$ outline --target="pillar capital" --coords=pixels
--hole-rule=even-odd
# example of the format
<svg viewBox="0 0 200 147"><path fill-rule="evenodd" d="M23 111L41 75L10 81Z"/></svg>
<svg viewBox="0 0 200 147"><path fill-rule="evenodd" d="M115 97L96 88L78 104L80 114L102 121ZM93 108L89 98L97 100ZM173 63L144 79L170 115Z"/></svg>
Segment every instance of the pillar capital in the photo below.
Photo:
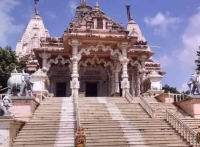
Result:
<svg viewBox="0 0 200 147"><path fill-rule="evenodd" d="M128 42L120 42L117 44L119 48L124 49L126 49L130 46Z"/></svg>
<svg viewBox="0 0 200 147"><path fill-rule="evenodd" d="M126 57L122 57L119 59L122 64L128 64L130 60L131 59L129 59Z"/></svg>
<svg viewBox="0 0 200 147"><path fill-rule="evenodd" d="M77 56L72 56L74 57L70 58L70 60L75 62L79 62L81 58L80 56L76 55Z"/></svg>
<svg viewBox="0 0 200 147"><path fill-rule="evenodd" d="M81 45L83 43L81 41L76 39L73 39L68 41L69 45L71 45L73 47L77 47Z"/></svg>
<svg viewBox="0 0 200 147"><path fill-rule="evenodd" d="M43 59L47 59L51 57L51 54L49 53L40 53L39 56Z"/></svg>

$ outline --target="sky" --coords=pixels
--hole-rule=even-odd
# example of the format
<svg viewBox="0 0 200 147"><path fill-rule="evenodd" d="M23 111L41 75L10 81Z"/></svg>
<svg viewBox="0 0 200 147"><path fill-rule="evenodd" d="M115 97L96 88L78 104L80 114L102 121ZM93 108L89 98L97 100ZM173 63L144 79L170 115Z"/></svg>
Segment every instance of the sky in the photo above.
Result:
<svg viewBox="0 0 200 147"><path fill-rule="evenodd" d="M191 74L195 72L196 67L195 60L197 59L196 52L200 45L200 0L86 0L89 6L94 7L95 3L98 2L101 10L105 12L105 14L126 27L127 23L127 19L126 6L127 4L131 5L131 14L135 22L138 23L143 34L148 41L149 46L158 46L159 48L152 47L151 49L156 53L153 57L154 61L160 63L163 71L167 71L163 79L163 85L167 84L178 89L180 92L187 90L187 82ZM0 0L0 47L11 46L15 51L16 44L21 38L26 28L28 23L34 14L34 0ZM43 19L45 26L49 31L51 36L56 37L61 37L63 33L66 29L74 16L76 7L80 4L80 0L40 0L38 7L40 15Z"/></svg>

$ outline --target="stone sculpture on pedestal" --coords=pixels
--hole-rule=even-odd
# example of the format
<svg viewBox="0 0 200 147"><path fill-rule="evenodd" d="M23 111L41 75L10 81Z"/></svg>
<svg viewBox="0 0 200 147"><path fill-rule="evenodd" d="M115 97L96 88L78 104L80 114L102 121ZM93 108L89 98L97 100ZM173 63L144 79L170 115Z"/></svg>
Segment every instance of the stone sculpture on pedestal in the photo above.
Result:
<svg viewBox="0 0 200 147"><path fill-rule="evenodd" d="M7 95L9 97L11 93L12 95L13 90L16 89L16 91L19 90L21 91L18 93L18 96L22 96L22 95L25 90L26 97L30 97L29 96L29 91L31 95L30 96L33 96L33 82L31 80L31 76L29 74L22 72L24 73L17 73L17 72L15 69L16 73L11 73L11 76L8 80L7 84L8 88Z"/></svg>
<svg viewBox="0 0 200 147"><path fill-rule="evenodd" d="M8 110L8 108L12 106L12 100L7 96L5 96L0 104L0 116L8 116L9 115Z"/></svg>
<svg viewBox="0 0 200 147"><path fill-rule="evenodd" d="M190 95L195 95L196 92L196 95L200 95L200 88L199 75L198 76L195 72L194 74L192 74L187 84L188 84L189 89L190 91Z"/></svg>

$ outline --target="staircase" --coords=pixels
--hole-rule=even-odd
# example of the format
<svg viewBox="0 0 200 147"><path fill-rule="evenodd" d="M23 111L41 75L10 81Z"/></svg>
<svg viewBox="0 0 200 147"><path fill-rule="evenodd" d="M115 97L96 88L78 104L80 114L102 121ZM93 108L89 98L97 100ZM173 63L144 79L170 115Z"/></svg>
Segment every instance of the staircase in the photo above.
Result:
<svg viewBox="0 0 200 147"><path fill-rule="evenodd" d="M144 97L144 100L145 98L147 102L156 110L155 117L157 119L166 119L166 109L168 109L172 112L177 116L182 119L183 118L189 118L187 119L193 118L185 112L183 110L171 103L167 103L159 102L156 98L152 97Z"/></svg>
<svg viewBox="0 0 200 147"><path fill-rule="evenodd" d="M86 134L87 139L86 143L87 147L149 147L165 147L169 146L178 147L189 147L190 145L182 138L179 135L165 120L161 119L152 119L141 106L138 102L133 100L132 104L128 103L125 98L113 98L99 97L97 98L79 98L79 102L80 122L84 129Z"/></svg>
<svg viewBox="0 0 200 147"><path fill-rule="evenodd" d="M198 125L199 127L200 125L200 119L190 118L182 118L183 123L184 122L191 128L195 131L197 132Z"/></svg>
<svg viewBox="0 0 200 147"><path fill-rule="evenodd" d="M44 100L35 112L30 122L27 123L21 130L14 141L13 146L14 147L67 147L73 147L74 145L74 136L76 128L76 121L74 105L73 99L68 97L64 98L59 98L53 97L55 98L45 98Z"/></svg>

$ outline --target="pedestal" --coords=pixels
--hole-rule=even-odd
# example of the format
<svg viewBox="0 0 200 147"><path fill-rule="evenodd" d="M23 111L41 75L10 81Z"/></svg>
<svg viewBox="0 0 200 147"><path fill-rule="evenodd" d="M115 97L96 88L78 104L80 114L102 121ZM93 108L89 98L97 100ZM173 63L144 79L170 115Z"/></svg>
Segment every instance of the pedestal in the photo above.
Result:
<svg viewBox="0 0 200 147"><path fill-rule="evenodd" d="M35 110L39 104L36 100L35 102L35 97L11 97L13 105L13 106L8 109L11 113L13 115L14 115L16 120L28 122L32 117L34 112L35 112Z"/></svg>
<svg viewBox="0 0 200 147"><path fill-rule="evenodd" d="M147 90L149 91L145 92L149 94L149 96L154 97L158 96L159 95L164 93L164 90Z"/></svg>
<svg viewBox="0 0 200 147"><path fill-rule="evenodd" d="M200 116L200 96L197 97L199 98L190 98L182 101L176 102L176 105L180 107L187 113L193 117L196 118L198 118L199 120Z"/></svg>
<svg viewBox="0 0 200 147"><path fill-rule="evenodd" d="M173 94L163 93L161 94L156 96L155 98L159 100L160 102L167 103L173 103L174 101L174 95Z"/></svg>
<svg viewBox="0 0 200 147"><path fill-rule="evenodd" d="M26 123L22 121L18 121L11 119L13 118L7 117L0 117L0 147L11 147L14 139L17 135L20 129L20 128Z"/></svg>

